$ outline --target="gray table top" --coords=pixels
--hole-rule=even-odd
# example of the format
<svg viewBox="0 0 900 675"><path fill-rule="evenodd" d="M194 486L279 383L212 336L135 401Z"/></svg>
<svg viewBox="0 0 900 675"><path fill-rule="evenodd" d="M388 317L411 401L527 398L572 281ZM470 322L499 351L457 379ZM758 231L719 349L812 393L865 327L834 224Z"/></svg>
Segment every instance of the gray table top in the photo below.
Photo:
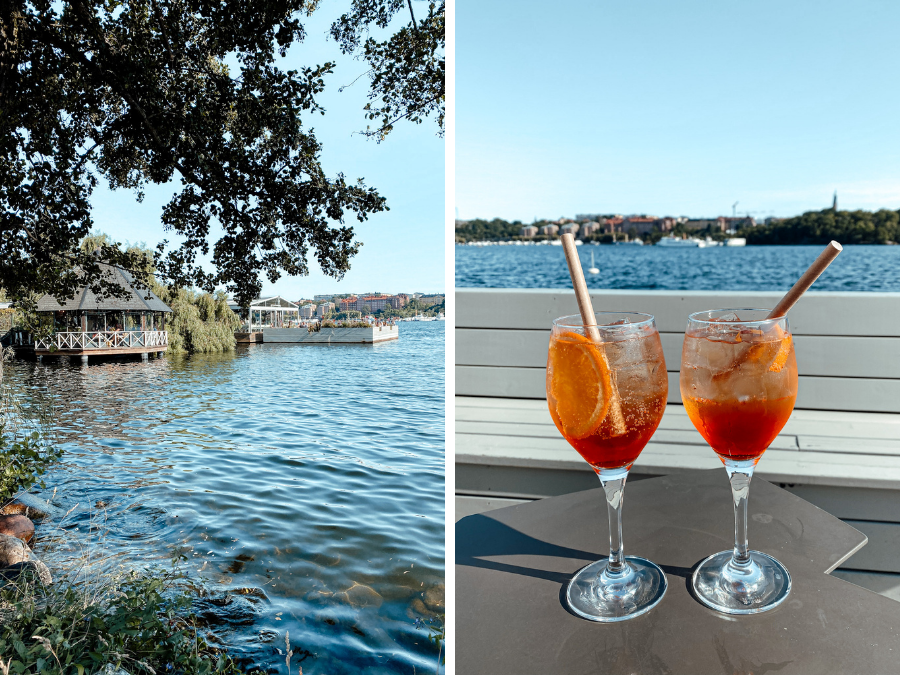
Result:
<svg viewBox="0 0 900 675"><path fill-rule="evenodd" d="M625 555L643 556L659 564L667 574L669 588L662 602L648 614L623 622L603 624L583 620L568 611L562 602L568 581L579 568L608 554L608 521L603 492L598 488L462 518L456 525L456 672L461 675L594 674L622 675L660 673L665 675L719 673L730 675L859 673L874 674L900 673L900 604L827 574L865 544L867 537L829 514L758 477L751 482L749 539L751 548L772 554L789 569L794 583L790 597L778 608L758 615L731 617L705 608L689 593L692 570L707 555L733 547L733 510L725 470L691 472L635 482L626 486L624 512Z"/></svg>

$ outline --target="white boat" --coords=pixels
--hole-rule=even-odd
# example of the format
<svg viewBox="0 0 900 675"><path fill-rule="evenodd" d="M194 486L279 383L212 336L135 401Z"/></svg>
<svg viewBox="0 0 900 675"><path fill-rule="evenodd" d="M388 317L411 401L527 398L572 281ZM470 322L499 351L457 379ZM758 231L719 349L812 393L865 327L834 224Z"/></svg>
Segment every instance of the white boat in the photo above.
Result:
<svg viewBox="0 0 900 675"><path fill-rule="evenodd" d="M615 241L614 243L617 245L634 245L641 246L645 244L640 238L636 238L629 241Z"/></svg>
<svg viewBox="0 0 900 675"><path fill-rule="evenodd" d="M588 270L588 274L595 275L599 274L599 269L595 267L594 256L594 254L592 250L591 253L591 266Z"/></svg>
<svg viewBox="0 0 900 675"><path fill-rule="evenodd" d="M671 235L670 235L659 240L656 245L666 247L705 247L706 243L699 239L694 238L686 239L677 238Z"/></svg>
<svg viewBox="0 0 900 675"><path fill-rule="evenodd" d="M746 238L740 237L733 237L735 238L730 238L725 241L725 246L732 247L739 247L746 246Z"/></svg>

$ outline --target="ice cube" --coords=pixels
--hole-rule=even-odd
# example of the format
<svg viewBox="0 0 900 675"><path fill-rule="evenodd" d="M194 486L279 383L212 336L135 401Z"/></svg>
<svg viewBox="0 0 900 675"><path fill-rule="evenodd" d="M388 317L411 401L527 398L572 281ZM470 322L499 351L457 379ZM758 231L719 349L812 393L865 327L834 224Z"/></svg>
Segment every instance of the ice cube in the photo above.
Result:
<svg viewBox="0 0 900 675"><path fill-rule="evenodd" d="M624 318L604 325L610 326L621 325L629 324L631 323L629 319L628 318Z"/></svg>
<svg viewBox="0 0 900 675"><path fill-rule="evenodd" d="M740 320L735 312L728 312L720 316L710 320L713 322L736 322Z"/></svg>
<svg viewBox="0 0 900 675"><path fill-rule="evenodd" d="M740 328L732 323L739 320L735 312L729 312L719 317L711 319L707 331L709 338L717 341L734 342L738 342L740 338Z"/></svg>

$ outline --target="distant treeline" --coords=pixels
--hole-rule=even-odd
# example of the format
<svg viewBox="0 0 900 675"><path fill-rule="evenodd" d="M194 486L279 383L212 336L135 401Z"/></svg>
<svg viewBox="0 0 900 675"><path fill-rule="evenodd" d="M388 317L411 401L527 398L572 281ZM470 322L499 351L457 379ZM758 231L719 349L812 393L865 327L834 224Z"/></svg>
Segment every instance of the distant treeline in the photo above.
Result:
<svg viewBox="0 0 900 675"><path fill-rule="evenodd" d="M762 225L742 229L738 234L745 237L748 244L757 245L801 244L825 244L834 239L843 244L886 244L900 241L900 211L880 210L876 212L862 211L835 211L827 209L820 211L811 211L798 216Z"/></svg>
<svg viewBox="0 0 900 675"><path fill-rule="evenodd" d="M519 236L523 223L519 221L509 222L498 218L489 221L480 219L472 220L456 224L455 234L457 242L496 240L508 239ZM533 225L539 227L547 222L542 221Z"/></svg>
<svg viewBox="0 0 900 675"><path fill-rule="evenodd" d="M900 211L880 210L875 212L865 211L837 211L827 209L820 211L811 211L801 215L765 224L740 229L736 236L745 237L749 245L822 244L835 239L843 244L887 244L900 242ZM456 242L519 239L522 221L507 221L496 218L491 220L476 219L456 224ZM684 232L690 236L710 235L715 239L722 239L726 236L718 231L689 232L679 225L674 230L676 235ZM658 230L641 236L648 243L654 243L664 234ZM598 233L589 238L600 243L612 242L612 235ZM542 220L531 224L540 227L550 221Z"/></svg>

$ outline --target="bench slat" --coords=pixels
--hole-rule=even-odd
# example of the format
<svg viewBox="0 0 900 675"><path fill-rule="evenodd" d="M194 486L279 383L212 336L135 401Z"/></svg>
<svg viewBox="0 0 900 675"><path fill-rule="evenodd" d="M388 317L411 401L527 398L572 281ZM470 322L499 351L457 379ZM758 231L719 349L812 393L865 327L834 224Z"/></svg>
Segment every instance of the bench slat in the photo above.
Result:
<svg viewBox="0 0 900 675"><path fill-rule="evenodd" d="M782 433L818 437L828 436L900 440L900 415L885 413L865 413L836 411L794 410ZM454 399L457 421L495 421L525 424L552 424L545 400L472 397L459 396ZM683 405L669 402L659 428L694 430Z"/></svg>
<svg viewBox="0 0 900 675"><path fill-rule="evenodd" d="M838 409L861 412L878 412L895 413L900 412L900 380L865 378L840 378L801 376L796 407L802 409L834 410ZM455 370L456 394L486 397L528 398L541 399L546 397L545 368L535 368L468 366L457 365ZM681 403L678 383L678 373L669 373L669 403Z"/></svg>
<svg viewBox="0 0 900 675"><path fill-rule="evenodd" d="M866 377L882 379L900 379L900 359L896 356L900 348L900 342L896 338L804 336L796 336L796 350L799 374L834 377ZM456 341L456 364L463 365L507 367L542 367L546 366L550 330L457 329L455 333ZM667 369L676 373L680 366L684 332L661 334Z"/></svg>
<svg viewBox="0 0 900 675"><path fill-rule="evenodd" d="M791 327L797 335L858 336L900 337L900 293L852 292L822 292L810 291L804 295L790 313ZM554 289L465 289L456 290L456 327L464 328L546 329L556 317L578 313L573 292ZM688 315L693 312L724 307L773 307L782 296L783 292L748 292L597 290L591 292L593 306L599 311L638 311L654 314L660 332L683 332ZM835 317L878 316L878 321L837 321ZM560 265L565 265L560 251Z"/></svg>

